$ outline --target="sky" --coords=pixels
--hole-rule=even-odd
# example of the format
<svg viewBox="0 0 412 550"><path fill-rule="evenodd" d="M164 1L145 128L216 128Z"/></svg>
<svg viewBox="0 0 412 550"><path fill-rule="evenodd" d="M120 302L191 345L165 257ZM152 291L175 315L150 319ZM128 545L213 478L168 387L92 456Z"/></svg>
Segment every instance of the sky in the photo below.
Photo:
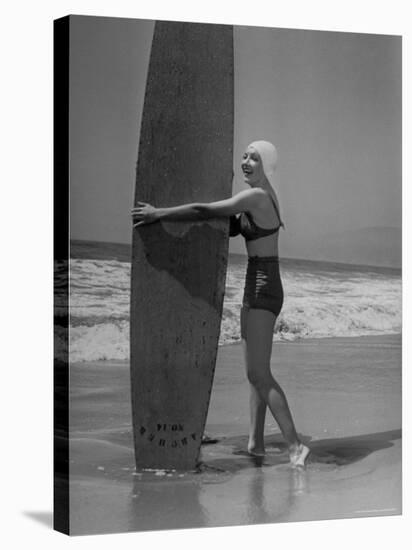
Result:
<svg viewBox="0 0 412 550"><path fill-rule="evenodd" d="M240 171L240 159L245 146L257 139L267 139L276 145L279 155L276 183L286 229L281 235L281 254L287 257L356 262L363 260L383 265L400 265L401 227L401 38L392 36L250 27L234 27L235 118L234 145L235 193L245 188ZM132 205L141 116L154 22L141 20L74 16L71 28L70 132L71 238L115 242L131 242L130 209ZM230 242L230 252L245 253L245 246L240 236Z"/></svg>

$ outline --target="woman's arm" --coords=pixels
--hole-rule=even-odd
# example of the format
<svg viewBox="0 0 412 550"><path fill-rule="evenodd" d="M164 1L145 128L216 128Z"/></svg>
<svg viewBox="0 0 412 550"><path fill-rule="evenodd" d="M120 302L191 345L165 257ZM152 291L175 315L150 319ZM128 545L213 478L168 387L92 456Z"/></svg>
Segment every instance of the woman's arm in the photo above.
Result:
<svg viewBox="0 0 412 550"><path fill-rule="evenodd" d="M156 208L146 203L138 202L138 206L132 209L132 217L134 222L134 227L162 220L191 220L196 221L219 217L229 217L238 213L251 210L260 204L265 193L260 189L248 189L237 194L230 198L210 203L196 203L188 204L167 208Z"/></svg>
<svg viewBox="0 0 412 550"><path fill-rule="evenodd" d="M229 235L230 237L234 237L238 236L241 232L241 229L240 216L232 215L229 220Z"/></svg>

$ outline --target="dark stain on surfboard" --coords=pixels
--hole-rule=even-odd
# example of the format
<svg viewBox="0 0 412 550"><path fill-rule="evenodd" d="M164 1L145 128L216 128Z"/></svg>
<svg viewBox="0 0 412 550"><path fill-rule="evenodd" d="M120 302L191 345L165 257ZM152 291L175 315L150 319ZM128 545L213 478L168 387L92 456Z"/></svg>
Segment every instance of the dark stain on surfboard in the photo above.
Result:
<svg viewBox="0 0 412 550"><path fill-rule="evenodd" d="M220 251L221 258L219 258L219 250L215 243L221 243L224 230L216 229L206 223L193 225L182 237L177 237L167 232L161 223L156 223L137 228L141 240L145 250L145 255L148 262L154 269L165 271L182 285L193 298L199 298L203 300L215 309L219 306L215 296L219 289L219 270L205 271L202 263L197 257L194 261L191 252L196 245L206 259L214 258L218 261L226 262L224 252Z"/></svg>

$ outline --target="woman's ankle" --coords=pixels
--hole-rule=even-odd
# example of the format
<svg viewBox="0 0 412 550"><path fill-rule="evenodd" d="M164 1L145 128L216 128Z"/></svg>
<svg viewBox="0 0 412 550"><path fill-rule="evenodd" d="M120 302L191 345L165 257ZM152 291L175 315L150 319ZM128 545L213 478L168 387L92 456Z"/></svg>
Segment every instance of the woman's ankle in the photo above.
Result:
<svg viewBox="0 0 412 550"><path fill-rule="evenodd" d="M300 442L297 447L293 445L293 450L289 450L290 462L292 466L300 467L304 467L306 463L308 457L310 453L310 448Z"/></svg>
<svg viewBox="0 0 412 550"><path fill-rule="evenodd" d="M288 443L288 450L290 454L293 454L299 452L300 449L302 444L300 440L298 439L292 443Z"/></svg>
<svg viewBox="0 0 412 550"><path fill-rule="evenodd" d="M265 454L265 448L263 440L261 441L251 437L249 437L248 445L247 448L249 453L252 454L262 455Z"/></svg>

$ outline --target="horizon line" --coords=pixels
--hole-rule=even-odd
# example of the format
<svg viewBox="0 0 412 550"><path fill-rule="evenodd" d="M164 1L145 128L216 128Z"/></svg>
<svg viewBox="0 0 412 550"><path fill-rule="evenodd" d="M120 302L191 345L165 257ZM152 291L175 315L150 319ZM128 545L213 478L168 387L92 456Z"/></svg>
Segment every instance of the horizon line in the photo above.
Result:
<svg viewBox="0 0 412 550"><path fill-rule="evenodd" d="M366 264L355 263L338 261L336 260L323 260L311 259L292 257L282 255L281 260L301 261L305 262L320 263L336 264L344 266L349 266L367 268L374 268L391 269L402 270L402 265L388 265ZM109 241L94 240L74 238L70 239L70 243L74 242L87 243L95 243L111 245L118 245L131 247L133 243ZM247 253L230 252L229 250L228 255L235 256L247 257Z"/></svg>

